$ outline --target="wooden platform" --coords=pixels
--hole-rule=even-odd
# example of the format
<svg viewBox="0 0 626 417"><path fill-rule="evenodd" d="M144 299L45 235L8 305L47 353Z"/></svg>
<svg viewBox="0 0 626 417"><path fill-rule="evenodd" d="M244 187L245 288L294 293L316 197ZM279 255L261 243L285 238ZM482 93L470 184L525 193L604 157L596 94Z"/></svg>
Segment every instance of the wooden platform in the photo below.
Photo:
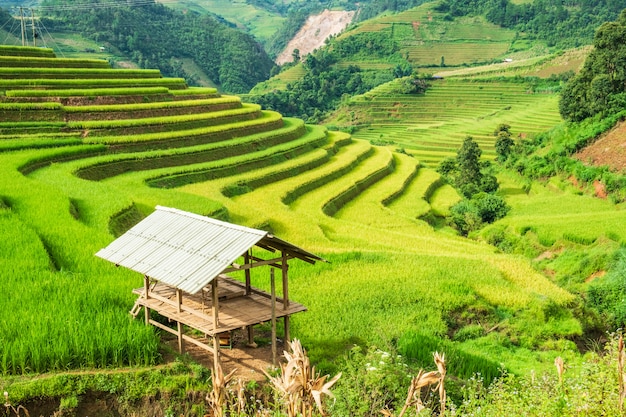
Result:
<svg viewBox="0 0 626 417"><path fill-rule="evenodd" d="M253 287L247 296L245 284L223 275L216 278L219 304L217 326L214 319L213 302L211 295L212 291L210 286L195 294L183 293L179 296L176 288L157 282L150 286L150 290L146 299L144 288L133 289L133 293L140 295L135 304L155 311L164 317L198 330L210 337L214 337L223 333L270 321L272 317L271 295ZM306 306L290 301L286 307L281 298L276 298L276 319L306 310Z"/></svg>

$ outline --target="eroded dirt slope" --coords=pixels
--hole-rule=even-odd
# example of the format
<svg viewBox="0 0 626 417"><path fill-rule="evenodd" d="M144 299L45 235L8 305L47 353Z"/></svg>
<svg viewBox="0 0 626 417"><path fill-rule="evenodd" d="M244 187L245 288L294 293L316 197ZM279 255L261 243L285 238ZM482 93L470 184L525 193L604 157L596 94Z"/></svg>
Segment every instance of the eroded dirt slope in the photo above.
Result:
<svg viewBox="0 0 626 417"><path fill-rule="evenodd" d="M310 16L304 25L296 35L289 43L283 52L276 58L276 63L280 65L289 62L293 60L292 54L295 49L299 49L301 58L324 45L326 39L331 36L339 33L351 23L355 15L355 11L334 11L326 10L320 14Z"/></svg>
<svg viewBox="0 0 626 417"><path fill-rule="evenodd" d="M576 154L577 158L585 163L597 166L608 165L612 170L619 171L626 173L626 122L621 122L604 136L591 145Z"/></svg>

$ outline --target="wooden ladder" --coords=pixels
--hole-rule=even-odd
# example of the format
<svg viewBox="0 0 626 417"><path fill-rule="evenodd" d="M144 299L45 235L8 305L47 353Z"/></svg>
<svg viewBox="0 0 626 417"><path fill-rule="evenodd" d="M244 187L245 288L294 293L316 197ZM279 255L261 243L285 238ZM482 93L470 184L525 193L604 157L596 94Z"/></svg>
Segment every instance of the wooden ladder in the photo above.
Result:
<svg viewBox="0 0 626 417"><path fill-rule="evenodd" d="M137 300L132 308L129 313L135 318L136 318L139 313L139 312L143 306L139 303L139 299L137 299Z"/></svg>

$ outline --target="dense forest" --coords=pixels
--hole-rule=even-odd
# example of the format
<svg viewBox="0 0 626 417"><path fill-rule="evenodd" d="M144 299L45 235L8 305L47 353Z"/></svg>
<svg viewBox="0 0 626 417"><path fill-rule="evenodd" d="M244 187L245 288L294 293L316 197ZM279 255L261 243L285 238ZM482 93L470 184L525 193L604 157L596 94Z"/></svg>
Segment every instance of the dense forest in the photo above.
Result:
<svg viewBox="0 0 626 417"><path fill-rule="evenodd" d="M210 16L190 13L184 14L158 4L139 7L97 7L87 10L83 8L73 8L69 2L70 8L49 8L42 22L51 31L72 31L103 44L114 47L144 68L159 68L165 76L184 77L191 84L195 83L194 75L186 73L180 59L190 58L224 91L235 93L243 93L249 91L255 84L268 78L270 71L274 64L262 47L248 34L219 22ZM57 6L62 2L50 0L42 3L47 6Z"/></svg>
<svg viewBox="0 0 626 417"><path fill-rule="evenodd" d="M485 15L490 22L508 28L523 32L537 39L545 40L549 46L555 46L565 48L575 47L591 43L595 31L602 23L616 19L622 9L626 8L626 0L537 0L521 4L515 4L508 0L444 0L438 8L440 12L448 13L450 19L458 16L469 15Z"/></svg>

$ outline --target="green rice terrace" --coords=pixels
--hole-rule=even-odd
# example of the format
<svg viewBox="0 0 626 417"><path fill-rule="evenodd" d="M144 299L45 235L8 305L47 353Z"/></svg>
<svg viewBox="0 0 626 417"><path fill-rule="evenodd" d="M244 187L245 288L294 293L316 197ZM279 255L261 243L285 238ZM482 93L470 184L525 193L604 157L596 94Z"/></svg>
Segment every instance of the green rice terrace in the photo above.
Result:
<svg viewBox="0 0 626 417"><path fill-rule="evenodd" d="M536 270L526 256L506 254L486 243L459 237L450 227L434 228L419 218L445 215L460 198L453 188L443 182L432 166L443 157L453 155L465 135L473 134L489 158L493 157L493 127L507 121L517 135L532 135L559 123L556 95L530 93L522 83L437 80L424 96L407 99L384 93L389 84L351 101L348 116L371 125L354 136L288 118L208 88L188 88L181 79L162 78L158 71L110 69L106 61L57 58L47 49L0 47L0 292L0 311L9 312L0 323L0 373L6 376L78 369L157 365L164 358L158 331L127 314L135 301L131 289L141 286L142 277L93 256L160 204L263 229L330 261L313 265L294 263L291 269L290 297L307 306L309 312L292 317L292 336L301 339L316 364L327 370L352 346L396 346L402 354L421 363L431 363L434 349L447 352L449 373L466 379L478 371L489 381L503 368L518 374L551 368L557 354L575 363L579 357L574 341L583 335L583 324L575 313L576 297ZM539 252L567 241L590 247L608 239L615 245L626 243L626 209L611 203L535 183L530 193L523 191L525 179L503 175L503 194L510 197L513 211L499 226L536 233ZM570 214L561 217L555 211L565 200ZM374 146L375 140L392 141L395 146ZM604 215L589 224L598 209Z"/></svg>
<svg viewBox="0 0 626 417"><path fill-rule="evenodd" d="M495 138L493 132L499 124L507 123L518 137L529 138L558 124L561 120L558 110L558 95L547 92L534 92L528 83L511 78L500 81L484 80L473 78L448 77L429 81L431 85L424 94L414 95L398 93L397 81L382 85L361 96L352 99L329 119L328 123L344 126L354 126L358 128L354 138L390 144L402 148L425 164L434 167L446 157L454 156L466 136L471 135L482 148L485 157L493 159Z"/></svg>

